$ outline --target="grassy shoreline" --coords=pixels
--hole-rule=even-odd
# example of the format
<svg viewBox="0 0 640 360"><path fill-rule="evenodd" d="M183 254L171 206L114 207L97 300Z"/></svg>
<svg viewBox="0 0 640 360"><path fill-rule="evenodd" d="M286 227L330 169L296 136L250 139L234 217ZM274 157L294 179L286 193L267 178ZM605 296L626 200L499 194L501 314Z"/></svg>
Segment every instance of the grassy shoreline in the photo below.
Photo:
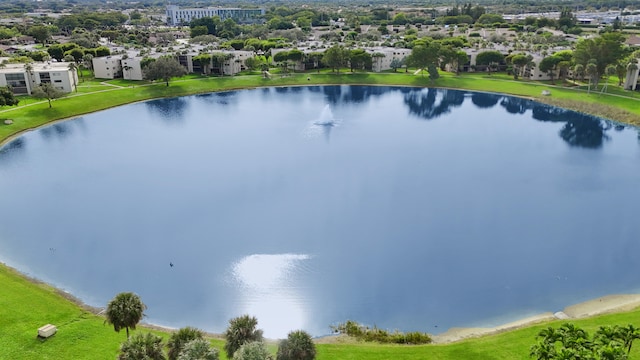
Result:
<svg viewBox="0 0 640 360"><path fill-rule="evenodd" d="M107 82L89 81L79 84L77 93L53 101L53 108L48 108L47 101L33 101L29 98L25 98L29 103L13 107L0 108L0 120L10 119L15 122L10 125L0 124L0 147L24 133L52 123L123 105L157 98L182 96L214 92L280 86L339 85L365 85L431 87L490 92L528 98L533 100L590 114L640 127L640 93L626 92L614 86L610 86L610 93L602 94L598 92L587 93L581 86L567 87L548 84L543 82L515 81L504 75L467 74L458 76L446 73L433 83L426 77L412 75L411 73L346 73L334 74L326 73L298 73L283 77L274 76L270 79L263 78L259 75L243 75L231 77L212 77L190 76L173 80L168 87L163 83L154 83L117 80L112 80ZM545 90L550 91L552 95L547 97L540 94Z"/></svg>
<svg viewBox="0 0 640 360"><path fill-rule="evenodd" d="M95 314L96 309L82 307L75 298L47 284L27 276L0 262L0 284L3 290L0 300L0 329L4 335L0 339L0 358L15 359L112 359L116 357L120 343L126 339L124 332L116 333L111 326L104 323L104 318ZM466 339L452 343L411 346L368 343L359 343L352 340L317 341L317 360L342 359L364 359L371 360L395 358L412 359L529 359L529 348L535 341L535 336L540 330L549 326L557 327L568 320L541 321L540 322L512 330ZM637 320L640 316L640 307L629 311L612 313L569 321L592 333L601 325L625 325L631 323L637 324ZM47 323L56 324L59 333L45 341L36 338L37 328ZM166 340L170 334L169 330L150 325L138 327L137 332L153 332ZM222 349L225 341L212 335L209 339L213 346ZM631 358L639 358L640 346L632 349ZM271 341L269 348L275 353L275 344ZM220 359L227 359L222 350Z"/></svg>

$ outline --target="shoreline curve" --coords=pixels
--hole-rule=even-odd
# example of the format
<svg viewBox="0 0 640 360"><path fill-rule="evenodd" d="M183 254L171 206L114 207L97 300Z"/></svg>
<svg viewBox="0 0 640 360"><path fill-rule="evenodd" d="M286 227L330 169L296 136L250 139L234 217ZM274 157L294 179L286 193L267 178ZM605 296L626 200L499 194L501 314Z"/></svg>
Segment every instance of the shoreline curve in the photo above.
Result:
<svg viewBox="0 0 640 360"><path fill-rule="evenodd" d="M556 320L567 320L587 318L605 314L631 311L640 307L640 294L612 294L567 306L563 311L554 313L547 312L527 317L493 327L458 327L450 328L446 332L436 335L432 335L433 344L450 344L468 339L494 335ZM83 310L102 317L105 308L89 305L71 293L56 287L46 282L25 273L1 261L0 265L16 275L34 284L43 284L53 289L55 293L76 305ZM336 343L351 342L342 335L328 335L315 338L315 343ZM138 325L144 328L172 333L179 329L142 321ZM208 332L204 331L207 337L218 339L224 339L223 334ZM279 339L265 339L270 343Z"/></svg>

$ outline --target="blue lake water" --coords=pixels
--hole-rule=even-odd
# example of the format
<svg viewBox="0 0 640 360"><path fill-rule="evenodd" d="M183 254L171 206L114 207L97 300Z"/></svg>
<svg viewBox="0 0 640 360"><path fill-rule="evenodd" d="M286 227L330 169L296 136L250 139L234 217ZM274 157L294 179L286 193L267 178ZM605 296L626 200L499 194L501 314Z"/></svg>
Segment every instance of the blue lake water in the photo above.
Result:
<svg viewBox="0 0 640 360"><path fill-rule="evenodd" d="M450 327L491 326L544 311L558 311L570 304L612 293L639 292L640 270L640 145L637 129L521 99L492 94L433 89L331 86L323 87L274 88L210 94L137 103L77 118L26 134L0 149L0 261L74 294L90 305L103 306L118 292L135 291L148 306L146 321L176 327L189 325L220 333L230 318L247 313L256 316L267 337L278 338L300 327L318 336L330 333L329 325L349 319L384 328L437 333Z"/></svg>

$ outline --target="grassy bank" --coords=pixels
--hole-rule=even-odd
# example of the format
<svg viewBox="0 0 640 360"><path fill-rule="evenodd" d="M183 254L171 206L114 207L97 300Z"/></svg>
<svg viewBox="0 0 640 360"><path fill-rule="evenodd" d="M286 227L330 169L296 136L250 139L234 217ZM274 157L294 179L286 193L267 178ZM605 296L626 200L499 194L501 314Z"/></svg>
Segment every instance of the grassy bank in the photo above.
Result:
<svg viewBox="0 0 640 360"><path fill-rule="evenodd" d="M28 360L33 359L89 359L94 360L115 358L120 344L126 337L125 332L117 333L108 325L104 324L104 319L81 307L50 286L30 280L13 270L0 264L0 334L0 359ZM557 321L500 334L462 341L454 344L442 345L408 346L348 343L328 344L317 344L318 360L343 359L460 359L528 359L529 347L534 343L535 335L542 328L551 325L559 325L562 321ZM640 309L635 311L601 316L572 322L591 332L602 324L616 324L625 325L631 322L637 326L640 319ZM36 338L37 328L49 322L58 326L58 333L45 341ZM217 339L211 339L212 345L222 350L224 341ZM640 358L640 347L636 347L632 352L632 358ZM165 338L169 336L165 331L152 331ZM137 331L150 331L139 327ZM221 350L221 358L225 359L224 352ZM276 349L271 345L272 352Z"/></svg>
<svg viewBox="0 0 640 360"><path fill-rule="evenodd" d="M432 82L426 77L409 73L344 73L339 74L323 73L313 73L295 74L284 77L275 74L269 80L257 75L243 75L231 77L211 77L189 76L172 81L168 87L163 83L153 83L119 80L113 80L108 82L94 81L86 81L79 84L78 92L54 101L53 107L49 109L47 102L23 97L20 106L0 109L0 119L11 119L14 123L10 125L0 125L0 142L4 142L9 138L26 130L32 129L52 121L73 117L129 103L161 97L169 97L226 90L272 86L297 86L301 85L338 84L394 85L424 87L430 86L485 91L509 94L531 98L544 102L566 107L635 125L640 125L640 100L637 93L625 92L614 86L610 87L609 94L590 93L578 86L569 88L538 82L514 81L505 75L466 74L459 76L444 73L438 81ZM552 96L541 96L543 90L551 91Z"/></svg>

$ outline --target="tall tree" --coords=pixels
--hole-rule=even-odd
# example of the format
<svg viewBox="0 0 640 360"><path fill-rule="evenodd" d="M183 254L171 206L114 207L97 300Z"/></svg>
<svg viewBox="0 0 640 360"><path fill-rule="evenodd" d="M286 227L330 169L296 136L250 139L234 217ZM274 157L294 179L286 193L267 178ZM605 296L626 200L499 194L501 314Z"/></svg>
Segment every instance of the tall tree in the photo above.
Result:
<svg viewBox="0 0 640 360"><path fill-rule="evenodd" d="M229 320L229 324L224 334L226 341L224 348L229 358L234 358L235 353L243 344L251 342L259 342L263 340L263 331L257 328L258 322L256 318L248 315L243 315Z"/></svg>
<svg viewBox="0 0 640 360"><path fill-rule="evenodd" d="M322 61L326 66L333 69L338 73L340 68L346 66L349 61L350 51L341 45L335 45L325 51L323 56Z"/></svg>
<svg viewBox="0 0 640 360"><path fill-rule="evenodd" d="M119 332L122 328L126 329L127 338L129 338L129 328L134 329L144 315L145 305L137 294L130 292L118 293L108 304L106 311L106 318L105 322L113 325L116 332Z"/></svg>
<svg viewBox="0 0 640 360"><path fill-rule="evenodd" d="M78 68L75 62L70 62L68 66L68 70L72 73L71 74L73 81L73 86L75 90L76 94L78 90L77 87L77 76Z"/></svg>
<svg viewBox="0 0 640 360"><path fill-rule="evenodd" d="M52 108L51 100L56 99L62 97L65 93L58 89L50 83L42 83L32 89L32 96L39 99L47 99L48 101L49 108Z"/></svg>
<svg viewBox="0 0 640 360"><path fill-rule="evenodd" d="M426 44L415 45L407 59L407 65L420 69L422 74L424 70L429 70L430 67L435 68L436 73L439 65L441 53L441 43L434 41L432 41ZM432 77L432 71L429 71L430 77Z"/></svg>
<svg viewBox="0 0 640 360"><path fill-rule="evenodd" d="M538 65L540 71L544 72L548 75L550 79L552 84L554 83L554 78L557 66L560 61L560 58L553 56L550 56L543 58Z"/></svg>
<svg viewBox="0 0 640 360"><path fill-rule="evenodd" d="M172 77L177 77L184 76L187 72L185 68L172 56L163 56L148 64L143 70L144 77L149 80L163 80L169 87L169 82Z"/></svg>
<svg viewBox="0 0 640 360"><path fill-rule="evenodd" d="M121 344L118 360L165 360L163 349L162 338L151 333L138 333Z"/></svg>
<svg viewBox="0 0 640 360"><path fill-rule="evenodd" d="M595 89L597 89L597 87L600 75L597 66L595 62L590 62L586 65L585 69L585 73L589 76L589 81L588 92L590 92L591 88L592 83L593 84Z"/></svg>
<svg viewBox="0 0 640 360"><path fill-rule="evenodd" d="M476 65L482 65L487 66L487 70L491 75L491 68L502 62L504 60L504 56L498 51L492 50L484 51L477 54L476 61Z"/></svg>
<svg viewBox="0 0 640 360"><path fill-rule="evenodd" d="M577 42L573 53L573 57L576 64L582 64L586 68L588 63L592 63L596 65L597 77L601 76L605 74L606 67L611 64L615 64L622 58L624 53L622 45L624 38L622 34L618 33L607 33L595 38L582 39Z"/></svg>
<svg viewBox="0 0 640 360"><path fill-rule="evenodd" d="M41 43L41 44L45 45L47 41L50 37L51 35L48 27L44 25L37 25L30 27L28 31L29 35L33 36L37 42Z"/></svg>

